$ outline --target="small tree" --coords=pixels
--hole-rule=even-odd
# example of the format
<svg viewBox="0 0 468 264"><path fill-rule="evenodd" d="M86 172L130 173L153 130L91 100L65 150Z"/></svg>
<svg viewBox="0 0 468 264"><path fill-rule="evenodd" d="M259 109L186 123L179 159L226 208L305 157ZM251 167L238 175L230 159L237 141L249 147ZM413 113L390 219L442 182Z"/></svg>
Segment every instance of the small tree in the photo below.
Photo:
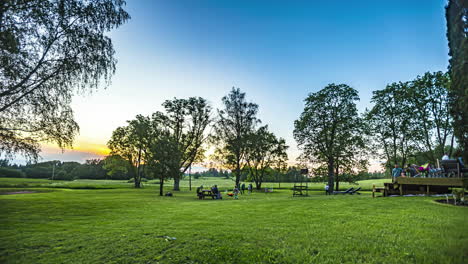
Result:
<svg viewBox="0 0 468 264"><path fill-rule="evenodd" d="M169 178L176 178L179 174L180 157L179 146L169 131L164 129L157 129L157 124L153 124L152 136L148 142L148 147L145 153L145 159L147 162L148 166L154 173L156 177L160 179L159 194L163 197L164 181Z"/></svg>
<svg viewBox="0 0 468 264"><path fill-rule="evenodd" d="M257 190L260 190L268 169L274 166L287 162L287 156L286 151L288 147L282 138L278 139L273 133L269 132L267 126L263 126L248 135L247 142L247 150L246 159L251 179L255 182Z"/></svg>
<svg viewBox="0 0 468 264"><path fill-rule="evenodd" d="M141 172L141 166L143 159L144 151L147 150L148 141L150 137L151 127L150 129L151 122L149 118L137 114L136 119L129 121L127 121L128 125L124 127L118 127L113 133L108 143L108 146L111 151L110 155L118 155L127 160L131 169L131 174L134 179L135 188L140 188Z"/></svg>

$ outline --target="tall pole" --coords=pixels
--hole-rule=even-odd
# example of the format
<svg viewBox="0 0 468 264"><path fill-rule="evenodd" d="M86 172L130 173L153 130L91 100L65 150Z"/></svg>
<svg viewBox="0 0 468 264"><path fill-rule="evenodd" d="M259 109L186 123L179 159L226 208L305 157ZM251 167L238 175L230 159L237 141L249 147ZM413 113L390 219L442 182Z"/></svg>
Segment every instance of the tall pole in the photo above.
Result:
<svg viewBox="0 0 468 264"><path fill-rule="evenodd" d="M189 190L191 191L192 190L191 177L191 165L189 168Z"/></svg>

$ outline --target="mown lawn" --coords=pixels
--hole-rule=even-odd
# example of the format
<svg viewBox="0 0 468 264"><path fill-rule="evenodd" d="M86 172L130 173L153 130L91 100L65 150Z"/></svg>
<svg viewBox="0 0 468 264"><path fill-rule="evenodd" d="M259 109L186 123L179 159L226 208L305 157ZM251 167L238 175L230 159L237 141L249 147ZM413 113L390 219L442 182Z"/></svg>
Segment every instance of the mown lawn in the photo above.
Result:
<svg viewBox="0 0 468 264"><path fill-rule="evenodd" d="M92 180L80 179L72 181L53 180L43 179L15 178L2 178L0 174L0 188L35 188L39 187L44 188L57 188L80 189L104 189L127 188L133 188L133 184L126 181L118 180ZM216 184L220 189L224 190L233 188L235 183L232 179L227 179L211 177L205 177L207 178L192 179L192 190L201 185L206 187L210 187ZM368 180L360 181L356 184L340 183L340 189L343 190L352 187L356 188L360 187L364 190L371 190L374 183L377 186L383 186L383 182L391 181L388 179L375 179L373 180ZM296 183L291 182L287 183L271 183L267 182L262 184L262 188L285 189L292 188ZM142 183L144 188L148 187L150 188L159 187L159 180L150 180L150 181ZM315 190L324 190L324 183L308 183L308 188ZM189 180L186 176L180 183L181 188L189 189ZM173 181L169 181L164 184L168 189L173 185ZM247 188L248 183L245 183Z"/></svg>
<svg viewBox="0 0 468 264"><path fill-rule="evenodd" d="M139 190L129 188L85 190L73 189L54 189L36 188L32 190L48 192L26 194L0 195L0 263L468 263L468 208L453 207L434 203L431 197L409 197L371 198L369 194L325 196L321 191L314 191L310 197L292 198L290 190L277 190L273 193L257 193L241 196L239 200L228 199L218 200L197 200L195 194L186 190L175 193L175 197L160 197L156 195L157 186L150 184ZM163 236L176 237L174 241Z"/></svg>

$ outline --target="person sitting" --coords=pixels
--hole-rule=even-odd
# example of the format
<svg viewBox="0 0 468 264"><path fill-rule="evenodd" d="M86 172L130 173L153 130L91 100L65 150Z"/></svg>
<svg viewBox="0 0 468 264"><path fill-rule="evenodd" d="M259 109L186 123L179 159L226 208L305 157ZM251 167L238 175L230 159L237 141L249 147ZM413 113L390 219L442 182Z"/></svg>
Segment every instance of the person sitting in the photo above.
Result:
<svg viewBox="0 0 468 264"><path fill-rule="evenodd" d="M437 177L435 178L441 177L442 171L442 169L440 168L434 168L429 164L427 168L428 168L428 173L429 177Z"/></svg>
<svg viewBox="0 0 468 264"><path fill-rule="evenodd" d="M450 159L447 153L444 153L443 158L442 156L442 160L449 160Z"/></svg>
<svg viewBox="0 0 468 264"><path fill-rule="evenodd" d="M418 173L418 172L414 166L409 164L407 166L407 173L409 173L409 176L412 177L417 177Z"/></svg>
<svg viewBox="0 0 468 264"><path fill-rule="evenodd" d="M196 192L199 199L203 199L202 188L202 186L198 187L197 186Z"/></svg>

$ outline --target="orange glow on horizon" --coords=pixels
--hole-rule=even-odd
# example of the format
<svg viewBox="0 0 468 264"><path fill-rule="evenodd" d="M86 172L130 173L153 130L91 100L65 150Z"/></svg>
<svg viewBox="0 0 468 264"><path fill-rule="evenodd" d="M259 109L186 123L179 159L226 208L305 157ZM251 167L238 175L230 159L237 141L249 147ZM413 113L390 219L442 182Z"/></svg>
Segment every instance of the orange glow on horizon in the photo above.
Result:
<svg viewBox="0 0 468 264"><path fill-rule="evenodd" d="M79 152L91 153L100 156L105 156L109 155L110 151L110 150L106 145L82 141L78 141L74 143L72 148L65 148L64 151L67 152L69 151L74 152L74 151ZM60 150L57 145L48 143L44 143L46 144L43 144L43 152L53 152L60 151Z"/></svg>

